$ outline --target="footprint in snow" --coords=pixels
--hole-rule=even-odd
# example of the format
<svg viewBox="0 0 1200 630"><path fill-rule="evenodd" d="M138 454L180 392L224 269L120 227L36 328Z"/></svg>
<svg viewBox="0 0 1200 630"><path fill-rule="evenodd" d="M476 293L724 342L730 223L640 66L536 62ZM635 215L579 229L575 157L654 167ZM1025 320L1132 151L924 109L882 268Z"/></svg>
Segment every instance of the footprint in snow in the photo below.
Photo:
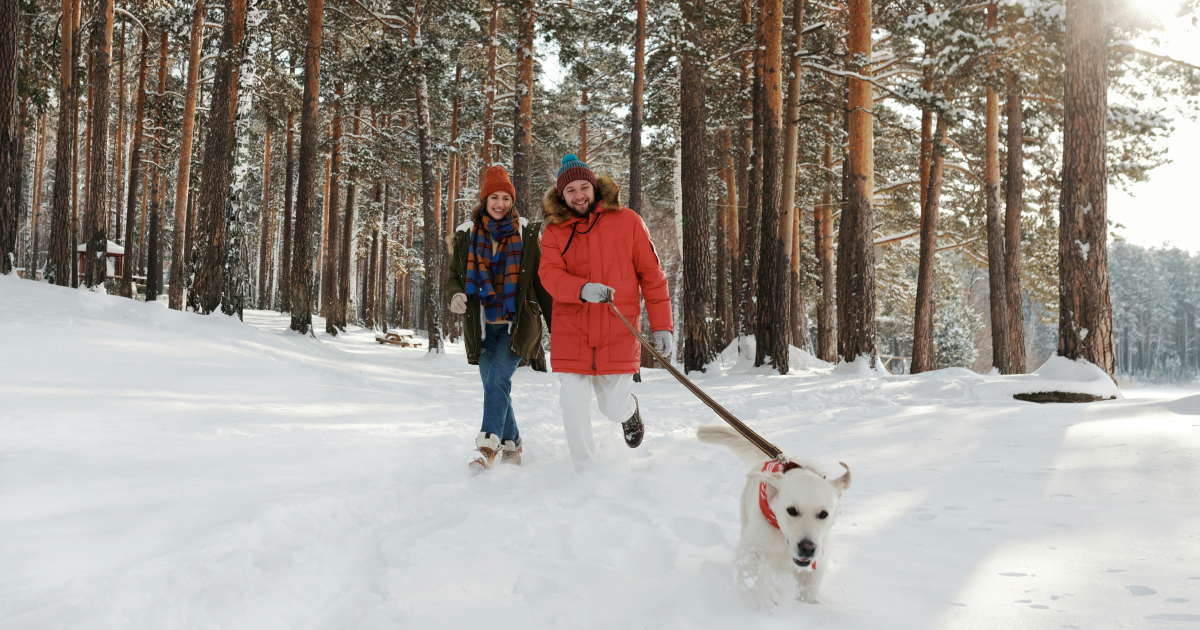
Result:
<svg viewBox="0 0 1200 630"><path fill-rule="evenodd" d="M1171 597L1173 598L1166 598L1166 602L1177 603L1186 603L1190 601L1188 598Z"/></svg>
<svg viewBox="0 0 1200 630"><path fill-rule="evenodd" d="M936 519L937 515L930 513L919 513L921 514L916 514L913 518L920 521L926 522Z"/></svg>
<svg viewBox="0 0 1200 630"><path fill-rule="evenodd" d="M1157 592L1149 587L1138 585L1125 586L1134 596L1147 596L1156 594Z"/></svg>

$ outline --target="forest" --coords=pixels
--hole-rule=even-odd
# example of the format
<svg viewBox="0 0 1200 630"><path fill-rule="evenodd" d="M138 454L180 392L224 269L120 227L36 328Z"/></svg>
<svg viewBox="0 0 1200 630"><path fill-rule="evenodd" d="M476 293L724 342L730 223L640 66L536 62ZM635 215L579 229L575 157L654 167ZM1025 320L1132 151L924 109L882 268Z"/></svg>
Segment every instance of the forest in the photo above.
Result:
<svg viewBox="0 0 1200 630"><path fill-rule="evenodd" d="M1032 371L1053 353L1094 363L1116 378L1188 379L1200 374L1198 259L1187 252L1110 243L1106 190L1142 181L1167 159L1164 143L1179 116L1194 116L1200 85L1197 67L1141 45L1159 26L1132 1L690 0L484 0L462 4L440 0L126 0L0 0L0 173L7 187L0 206L0 272L64 286L81 286L203 314L269 309L291 314L291 329L309 335L320 317L330 336L354 326L420 329L434 352L461 333L442 293L452 233L468 216L486 167L500 165L511 171L519 212L534 221L563 154L570 153L619 182L623 203L644 217L670 280L681 362L687 371L703 370L732 341L754 337L755 362L787 373L790 345L830 362L865 360L904 373L956 366L1011 374Z"/></svg>

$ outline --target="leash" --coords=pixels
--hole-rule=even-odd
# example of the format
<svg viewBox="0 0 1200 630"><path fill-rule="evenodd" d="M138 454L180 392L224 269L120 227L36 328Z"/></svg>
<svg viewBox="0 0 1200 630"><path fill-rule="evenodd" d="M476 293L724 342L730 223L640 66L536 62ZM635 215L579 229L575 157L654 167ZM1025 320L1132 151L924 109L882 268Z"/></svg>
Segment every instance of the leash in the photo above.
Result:
<svg viewBox="0 0 1200 630"><path fill-rule="evenodd" d="M724 420L740 434L754 445L770 458L778 461L783 464L788 464L786 455L777 447L751 429L709 396L699 388L658 352L655 347L644 338L627 320L612 301L612 292L600 303L607 303L643 347L647 349L676 379Z"/></svg>

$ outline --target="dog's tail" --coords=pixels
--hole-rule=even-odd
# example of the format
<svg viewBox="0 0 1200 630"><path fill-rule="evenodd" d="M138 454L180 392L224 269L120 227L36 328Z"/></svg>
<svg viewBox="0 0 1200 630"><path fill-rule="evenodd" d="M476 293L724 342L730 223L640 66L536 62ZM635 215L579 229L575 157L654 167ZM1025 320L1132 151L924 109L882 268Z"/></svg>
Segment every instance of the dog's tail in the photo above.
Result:
<svg viewBox="0 0 1200 630"><path fill-rule="evenodd" d="M702 442L724 446L730 449L740 459L749 464L761 463L767 458L757 447L731 427L724 425L702 425L697 428L697 438Z"/></svg>

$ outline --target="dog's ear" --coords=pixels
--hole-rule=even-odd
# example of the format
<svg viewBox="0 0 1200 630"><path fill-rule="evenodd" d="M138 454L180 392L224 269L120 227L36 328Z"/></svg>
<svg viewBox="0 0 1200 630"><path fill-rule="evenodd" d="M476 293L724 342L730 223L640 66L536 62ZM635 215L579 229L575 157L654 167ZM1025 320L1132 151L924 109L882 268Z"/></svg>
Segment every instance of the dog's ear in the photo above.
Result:
<svg viewBox="0 0 1200 630"><path fill-rule="evenodd" d="M846 471L842 476L830 482L830 483L838 493L839 499L843 492L850 487L852 479L851 472L849 466L843 462L838 462Z"/></svg>
<svg viewBox="0 0 1200 630"><path fill-rule="evenodd" d="M752 481L763 483L765 484L768 502L773 500L778 494L783 477L783 473L771 472L753 471L746 476Z"/></svg>

